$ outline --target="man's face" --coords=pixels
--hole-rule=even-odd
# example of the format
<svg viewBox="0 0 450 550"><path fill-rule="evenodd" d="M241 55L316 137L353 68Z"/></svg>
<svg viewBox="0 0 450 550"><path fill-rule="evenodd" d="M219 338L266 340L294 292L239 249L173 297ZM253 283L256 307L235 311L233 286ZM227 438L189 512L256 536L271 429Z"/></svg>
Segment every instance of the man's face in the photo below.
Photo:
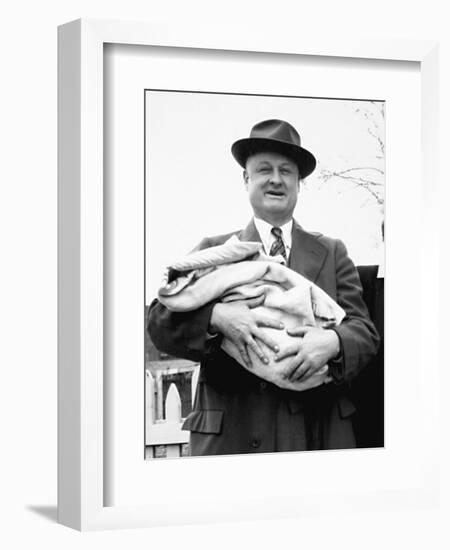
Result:
<svg viewBox="0 0 450 550"><path fill-rule="evenodd" d="M290 220L297 202L299 190L299 173L297 165L290 159L278 153L264 152L252 155L247 161L244 173L244 179L250 202L256 216L274 225L281 225Z"/></svg>

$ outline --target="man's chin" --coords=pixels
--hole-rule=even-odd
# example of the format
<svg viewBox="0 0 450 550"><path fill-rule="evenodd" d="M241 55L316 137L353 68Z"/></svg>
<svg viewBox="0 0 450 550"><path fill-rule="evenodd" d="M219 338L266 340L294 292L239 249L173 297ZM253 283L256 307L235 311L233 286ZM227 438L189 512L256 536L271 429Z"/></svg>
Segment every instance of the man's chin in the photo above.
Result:
<svg viewBox="0 0 450 550"><path fill-rule="evenodd" d="M267 200L269 201L265 201L264 208L269 212L284 212L287 210L286 205L284 200Z"/></svg>

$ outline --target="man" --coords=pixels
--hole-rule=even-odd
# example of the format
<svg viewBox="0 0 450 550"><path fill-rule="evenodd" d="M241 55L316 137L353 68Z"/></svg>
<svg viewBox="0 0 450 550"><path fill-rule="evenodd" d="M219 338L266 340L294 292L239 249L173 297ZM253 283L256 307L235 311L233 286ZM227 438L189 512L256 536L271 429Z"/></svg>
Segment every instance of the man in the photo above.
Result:
<svg viewBox="0 0 450 550"><path fill-rule="evenodd" d="M289 123L279 120L268 120L254 125L249 137L235 142L232 147L232 155L244 169L244 182L255 217L244 230L235 233L241 241L261 241L267 254L284 256L288 266L321 287L345 310L346 316L339 326L330 328L300 327L289 332L295 338L295 345L281 351L260 329L264 326L284 330L281 326L252 310L259 302L210 303L194 312L186 313L171 313L155 299L149 310L148 329L154 343L160 350L176 356L202 362L193 411L184 422L184 428L191 431L190 444L191 454L196 455L348 448L356 446L351 417L355 409L348 397L348 383L368 362L377 350L378 338L362 299L359 278L342 242L304 231L293 218L301 181L314 170L316 163L314 156L301 146L299 133ZM250 369L252 352L265 361L262 342L278 353L278 360L290 358L284 375L292 380L306 380L327 364L333 382L299 392L285 390L260 379L221 350L220 342L224 335L238 347L244 361ZM198 248L205 248L224 243L232 234L203 239Z"/></svg>

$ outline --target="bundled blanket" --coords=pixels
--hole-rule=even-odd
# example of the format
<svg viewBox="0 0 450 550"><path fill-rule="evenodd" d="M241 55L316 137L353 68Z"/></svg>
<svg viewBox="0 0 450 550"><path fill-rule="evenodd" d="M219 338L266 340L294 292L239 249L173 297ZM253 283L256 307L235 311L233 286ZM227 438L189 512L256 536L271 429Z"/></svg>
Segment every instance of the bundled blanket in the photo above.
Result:
<svg viewBox="0 0 450 550"><path fill-rule="evenodd" d="M340 323L345 315L344 310L324 291L301 275L283 265L281 257L268 257L262 251L262 243L242 242L233 237L224 244L191 253L167 268L158 295L159 301L172 311L185 312L194 310L212 301L219 299L223 302L228 302L265 296L263 304L250 311L256 312L263 310L266 315L284 324L285 330L262 328L279 346L282 350L296 338L287 334L287 330L306 325L315 326L327 326ZM329 382L328 369L326 365L318 372L305 380L292 382L282 376L288 359L275 362L273 351L259 342L269 360L268 364L264 363L249 349L252 365L251 372L263 379L273 383L282 388L301 391ZM221 345L224 351L246 368L236 346L229 340L224 338Z"/></svg>

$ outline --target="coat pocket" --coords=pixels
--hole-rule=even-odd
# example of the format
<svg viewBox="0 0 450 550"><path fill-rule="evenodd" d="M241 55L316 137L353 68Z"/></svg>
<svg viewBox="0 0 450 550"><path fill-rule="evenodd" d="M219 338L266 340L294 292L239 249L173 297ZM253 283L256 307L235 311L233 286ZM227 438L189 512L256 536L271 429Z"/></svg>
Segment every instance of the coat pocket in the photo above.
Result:
<svg viewBox="0 0 450 550"><path fill-rule="evenodd" d="M192 411L185 420L182 427L183 430L187 430L194 432L209 434L219 434L222 432L223 418L224 411L220 410L212 410L208 409L206 410L200 410Z"/></svg>

